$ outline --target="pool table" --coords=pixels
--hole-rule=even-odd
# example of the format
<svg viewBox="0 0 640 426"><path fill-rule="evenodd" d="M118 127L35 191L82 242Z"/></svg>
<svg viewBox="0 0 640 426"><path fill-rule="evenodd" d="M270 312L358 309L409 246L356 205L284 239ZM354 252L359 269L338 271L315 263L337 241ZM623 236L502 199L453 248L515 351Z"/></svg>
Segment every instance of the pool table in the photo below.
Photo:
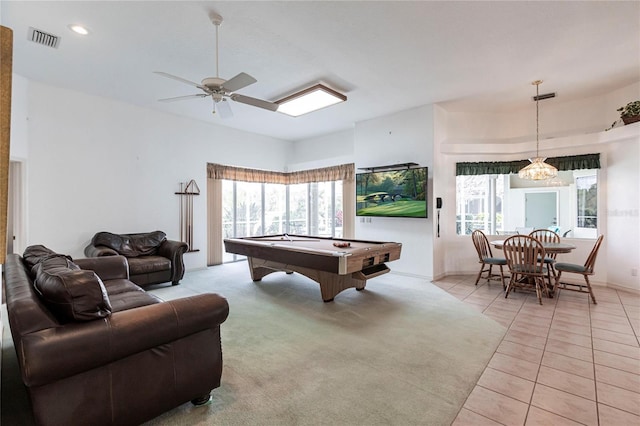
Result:
<svg viewBox="0 0 640 426"><path fill-rule="evenodd" d="M259 281L265 276L276 271L297 272L319 283L322 299L326 302L332 301L337 294L346 289L354 287L358 290L363 290L368 279L387 273L389 269L384 263L399 259L402 245L395 242L382 242L282 234L274 235L225 239L224 243L226 252L247 256L252 280Z"/></svg>

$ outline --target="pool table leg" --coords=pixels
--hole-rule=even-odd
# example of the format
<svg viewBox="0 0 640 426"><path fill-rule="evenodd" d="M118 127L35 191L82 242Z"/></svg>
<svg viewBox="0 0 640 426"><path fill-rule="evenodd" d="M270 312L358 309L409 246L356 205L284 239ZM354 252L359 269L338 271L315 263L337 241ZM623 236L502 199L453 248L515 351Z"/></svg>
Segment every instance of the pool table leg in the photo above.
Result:
<svg viewBox="0 0 640 426"><path fill-rule="evenodd" d="M354 274L341 275L333 273L272 261L249 257L248 260L252 281L260 281L264 276L277 271L284 271L287 273L297 272L315 281L320 285L321 295L324 302L329 302L333 301L335 296L342 291L349 288L355 288L362 291L366 285L366 278L361 274L354 273Z"/></svg>
<svg viewBox="0 0 640 426"><path fill-rule="evenodd" d="M304 275L319 283L322 297L325 302L331 302L337 294L349 288L355 288L360 291L365 289L366 284L366 280L355 279L352 275L340 275L322 271L314 271L313 273L305 274Z"/></svg>
<svg viewBox="0 0 640 426"><path fill-rule="evenodd" d="M278 271L273 269L260 266L258 265L263 261L249 257L248 262L252 281L261 281L262 278L269 274ZM292 273L291 271L287 271L288 273Z"/></svg>

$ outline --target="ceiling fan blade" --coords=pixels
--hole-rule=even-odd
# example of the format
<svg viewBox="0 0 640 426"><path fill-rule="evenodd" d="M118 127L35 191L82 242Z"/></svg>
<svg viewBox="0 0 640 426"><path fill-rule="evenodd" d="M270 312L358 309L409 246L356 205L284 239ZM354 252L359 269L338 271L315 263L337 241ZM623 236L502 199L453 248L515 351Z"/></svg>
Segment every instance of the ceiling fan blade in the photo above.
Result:
<svg viewBox="0 0 640 426"><path fill-rule="evenodd" d="M227 119L233 117L233 113L230 106L229 102L225 99L223 101L217 102L215 106L216 110L220 115L221 119Z"/></svg>
<svg viewBox="0 0 640 426"><path fill-rule="evenodd" d="M222 84L222 86L226 91L230 92L234 92L254 83L258 81L251 76L243 72L241 72L229 80Z"/></svg>
<svg viewBox="0 0 640 426"><path fill-rule="evenodd" d="M170 102L193 98L200 98L205 97L210 95L203 93L201 94L197 94L187 95L175 97L159 99L158 101L161 102Z"/></svg>
<svg viewBox="0 0 640 426"><path fill-rule="evenodd" d="M177 81L199 88L206 91L207 89L206 87L194 82L184 79L180 77L169 74L164 72L154 71L154 73Z"/></svg>
<svg viewBox="0 0 640 426"><path fill-rule="evenodd" d="M278 108L278 104L271 102L250 97L239 94L234 94L230 96L234 101L261 108L266 109L272 111L276 111Z"/></svg>

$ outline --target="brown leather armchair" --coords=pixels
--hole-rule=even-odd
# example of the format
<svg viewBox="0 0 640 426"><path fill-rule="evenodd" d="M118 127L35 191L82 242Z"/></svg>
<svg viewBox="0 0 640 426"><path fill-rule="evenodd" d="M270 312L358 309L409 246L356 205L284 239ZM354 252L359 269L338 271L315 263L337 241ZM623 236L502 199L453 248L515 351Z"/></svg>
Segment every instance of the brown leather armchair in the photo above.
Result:
<svg viewBox="0 0 640 426"><path fill-rule="evenodd" d="M107 232L99 232L95 234L90 243L84 250L85 256L89 257L112 256L119 255L124 256L128 259L130 280L141 286L169 282L176 286L185 274L183 255L188 249L188 245L184 242L168 240L164 232L159 231L145 233L125 234L115 234Z"/></svg>
<svg viewBox="0 0 640 426"><path fill-rule="evenodd" d="M25 254L25 259L15 254L8 255L4 269L8 318L23 381L29 393L36 423L40 425L137 425L188 401L198 404L208 401L211 391L220 385L222 362L220 324L226 320L229 308L226 299L216 294L210 293L164 302L129 281L126 258L119 256L71 260L60 255L43 253L35 259ZM103 294L80 294L87 287L104 290ZM96 296L104 304L98 309L86 299ZM74 309L60 310L60 304L70 305Z"/></svg>

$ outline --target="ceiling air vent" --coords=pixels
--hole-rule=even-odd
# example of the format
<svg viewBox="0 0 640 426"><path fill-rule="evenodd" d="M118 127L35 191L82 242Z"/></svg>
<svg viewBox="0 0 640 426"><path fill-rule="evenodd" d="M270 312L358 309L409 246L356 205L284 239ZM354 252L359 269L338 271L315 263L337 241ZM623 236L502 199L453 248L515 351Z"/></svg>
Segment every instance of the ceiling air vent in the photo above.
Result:
<svg viewBox="0 0 640 426"><path fill-rule="evenodd" d="M50 47L55 48L59 47L60 37L48 33L41 30L36 29L32 27L29 27L28 39L33 42Z"/></svg>
<svg viewBox="0 0 640 426"><path fill-rule="evenodd" d="M552 98L556 97L556 93L554 92L551 93L543 94L536 96L533 97L533 101L543 100Z"/></svg>

